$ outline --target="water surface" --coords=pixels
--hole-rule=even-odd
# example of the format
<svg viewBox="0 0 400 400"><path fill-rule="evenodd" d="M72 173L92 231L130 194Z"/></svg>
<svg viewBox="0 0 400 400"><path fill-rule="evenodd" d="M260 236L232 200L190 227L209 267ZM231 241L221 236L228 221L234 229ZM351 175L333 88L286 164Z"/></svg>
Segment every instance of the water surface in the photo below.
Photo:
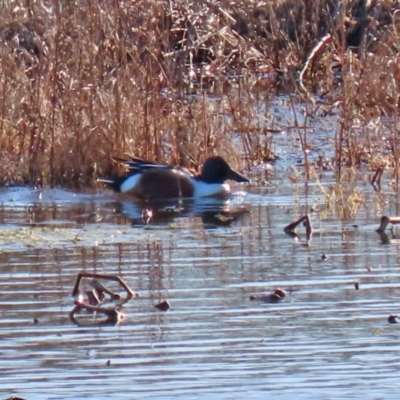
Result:
<svg viewBox="0 0 400 400"><path fill-rule="evenodd" d="M229 202L219 203L168 205L147 224L141 206L121 200L105 190L89 193L78 193L62 190L36 190L29 188L6 188L1 190L0 269L1 310L0 331L0 391L5 399L14 394L30 400L95 398L100 399L164 398L199 399L265 398L266 394L279 399L396 398L399 387L399 327L387 323L388 315L398 313L400 304L398 243L389 234L390 244L383 244L376 231L381 213L396 214L396 194L388 192L385 199L362 180L358 184L365 200L354 216L343 218L325 210L325 197L317 184L292 183L273 172L267 186L249 186L249 196L234 196ZM83 270L120 275L141 296L126 303L122 309L127 318L119 325L98 325L95 316L79 317L86 326L77 326L68 318L73 306L72 290L77 273ZM299 241L285 234L282 229L305 213L310 213L314 231L311 243L307 244L304 228L298 227ZM268 294L277 288L284 288L288 294L286 300L277 304L249 300L250 295ZM166 299L172 305L169 312L160 312L153 306Z"/></svg>

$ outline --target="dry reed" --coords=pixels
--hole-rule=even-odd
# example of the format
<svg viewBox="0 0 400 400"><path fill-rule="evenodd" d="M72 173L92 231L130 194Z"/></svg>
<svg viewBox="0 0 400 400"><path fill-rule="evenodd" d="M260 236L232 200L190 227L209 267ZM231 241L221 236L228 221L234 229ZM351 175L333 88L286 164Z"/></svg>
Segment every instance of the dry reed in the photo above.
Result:
<svg viewBox="0 0 400 400"><path fill-rule="evenodd" d="M340 121L336 143L336 161L338 165L373 161L375 153L387 157L392 164L398 158L397 129L393 129L389 149L369 136L366 127L382 114L393 115L398 104L398 35L396 13L391 2L318 0L258 2L237 0L216 2L180 0L170 1L87 0L78 2L47 0L13 0L2 3L0 13L0 155L3 161L0 167L0 183L28 183L38 185L89 186L99 177L115 173L118 166L112 163L111 156L128 154L195 168L209 155L217 153L229 158L235 166L260 162L274 158L268 106L278 91L305 92L298 84L298 73L304 66L302 78L306 91L324 95L327 104L340 104ZM311 52L328 33L331 37L318 52ZM334 78L333 62L340 68L341 78ZM356 46L358 51L350 50L348 46ZM300 138L306 145L306 135Z"/></svg>

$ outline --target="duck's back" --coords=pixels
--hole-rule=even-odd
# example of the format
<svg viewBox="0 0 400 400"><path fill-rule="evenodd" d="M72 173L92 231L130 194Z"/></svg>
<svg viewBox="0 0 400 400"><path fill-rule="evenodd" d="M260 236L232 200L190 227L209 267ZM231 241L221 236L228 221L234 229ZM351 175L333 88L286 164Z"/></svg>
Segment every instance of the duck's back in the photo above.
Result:
<svg viewBox="0 0 400 400"><path fill-rule="evenodd" d="M136 174L127 179L121 187L121 192L128 193L145 200L159 200L175 198L186 198L193 197L194 193L194 183L192 178L186 173L172 169L153 168L142 172L141 174Z"/></svg>

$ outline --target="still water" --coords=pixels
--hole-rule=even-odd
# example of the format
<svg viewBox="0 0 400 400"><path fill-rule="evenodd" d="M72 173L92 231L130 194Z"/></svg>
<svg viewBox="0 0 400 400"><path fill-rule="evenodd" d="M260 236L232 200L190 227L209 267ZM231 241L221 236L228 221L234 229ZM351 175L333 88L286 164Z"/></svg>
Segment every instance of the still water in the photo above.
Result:
<svg viewBox="0 0 400 400"><path fill-rule="evenodd" d="M63 190L37 190L26 188L7 188L0 191L0 294L0 388L1 400L15 394L28 400L59 399L239 399L257 399L273 397L277 399L396 399L400 388L399 325L387 323L388 315L400 313L399 244L394 240L385 245L376 232L381 214L396 215L396 195L389 191L383 197L364 182L359 183L363 201L354 215L340 219L334 212L325 212L325 198L319 186L291 183L281 177L271 176L268 186L257 185L237 188L251 192L246 196L238 195L223 203L167 205L148 222L140 207L102 189L93 193L76 193ZM117 325L102 325L94 315L81 315L82 326L75 325L68 316L73 307L72 289L79 271L120 275L140 296L123 305L124 321ZM308 246L303 227L298 228L299 240L284 234L283 228L306 213L310 213L314 234ZM250 295L267 295L281 287L288 293L283 302L250 301ZM153 306L166 299L172 307L168 312L159 311Z"/></svg>

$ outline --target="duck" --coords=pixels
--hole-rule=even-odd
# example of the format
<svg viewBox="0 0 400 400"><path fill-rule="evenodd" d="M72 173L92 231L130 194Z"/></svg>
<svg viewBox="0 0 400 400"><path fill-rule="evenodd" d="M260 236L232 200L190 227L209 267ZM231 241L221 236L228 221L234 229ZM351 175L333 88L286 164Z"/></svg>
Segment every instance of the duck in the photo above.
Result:
<svg viewBox="0 0 400 400"><path fill-rule="evenodd" d="M130 194L141 200L163 200L179 198L226 197L230 192L230 185L225 181L230 180L240 183L249 182L249 180L232 169L224 158L220 156L211 156L205 160L199 175L193 175L182 169L166 164L162 164L134 157L127 159L113 158L113 160L124 164L128 169L128 173L122 176L110 179L99 179L98 181L106 183L115 191L119 193Z"/></svg>

